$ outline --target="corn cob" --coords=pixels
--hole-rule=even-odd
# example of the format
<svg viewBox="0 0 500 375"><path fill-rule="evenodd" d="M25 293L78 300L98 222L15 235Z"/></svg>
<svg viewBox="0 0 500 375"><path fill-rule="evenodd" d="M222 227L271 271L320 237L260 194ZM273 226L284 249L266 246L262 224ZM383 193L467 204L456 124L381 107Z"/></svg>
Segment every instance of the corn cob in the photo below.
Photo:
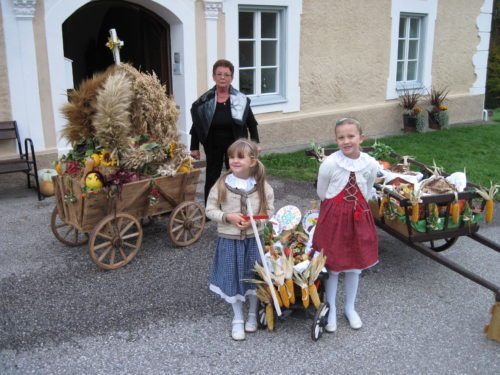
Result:
<svg viewBox="0 0 500 375"><path fill-rule="evenodd" d="M310 300L309 295L309 291L307 286L303 286L305 287L301 287L301 296L303 305L306 310L309 306Z"/></svg>
<svg viewBox="0 0 500 375"><path fill-rule="evenodd" d="M460 215L460 206L458 202L459 201L455 201L451 203L451 219L453 224L458 224Z"/></svg>
<svg viewBox="0 0 500 375"><path fill-rule="evenodd" d="M321 303L316 286L314 283L308 286L309 291L309 295L312 302L316 309L319 309Z"/></svg>
<svg viewBox="0 0 500 375"><path fill-rule="evenodd" d="M267 327L269 331L273 331L274 329L274 311L271 303L267 303L265 309L265 314L267 323Z"/></svg>
<svg viewBox="0 0 500 375"><path fill-rule="evenodd" d="M323 254L323 250L321 253L313 258L311 262L309 267L308 278L308 289L310 298L314 305L316 309L320 309L321 302L317 290L315 283L324 266L327 258Z"/></svg>
<svg viewBox="0 0 500 375"><path fill-rule="evenodd" d="M419 219L419 203L414 203L416 204L412 204L412 211L411 220L413 223L417 223Z"/></svg>
<svg viewBox="0 0 500 375"><path fill-rule="evenodd" d="M279 285L278 288L279 293L282 303L285 308L289 308L290 304L287 288L284 282L283 284Z"/></svg>
<svg viewBox="0 0 500 375"><path fill-rule="evenodd" d="M500 185L494 184L491 181L491 185L488 191L483 188L477 189L476 187L476 191L485 201L485 219L486 223L490 223L493 219L494 213L494 197L497 192Z"/></svg>
<svg viewBox="0 0 500 375"><path fill-rule="evenodd" d="M295 299L294 284L292 279L286 279L285 282L289 297L290 304L295 304Z"/></svg>
<svg viewBox="0 0 500 375"><path fill-rule="evenodd" d="M381 200L379 208L379 216L381 219L384 215L385 205L387 204L388 200L388 196L386 195L384 195Z"/></svg>

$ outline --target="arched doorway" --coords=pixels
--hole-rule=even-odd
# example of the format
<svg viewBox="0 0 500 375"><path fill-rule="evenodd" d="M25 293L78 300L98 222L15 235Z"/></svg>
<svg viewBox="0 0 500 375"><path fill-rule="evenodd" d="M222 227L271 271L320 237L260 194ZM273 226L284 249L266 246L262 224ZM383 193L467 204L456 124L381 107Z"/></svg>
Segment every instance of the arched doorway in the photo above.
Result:
<svg viewBox="0 0 500 375"><path fill-rule="evenodd" d="M78 87L82 80L91 77L93 73L104 70L110 65L114 63L112 53L105 45L109 36L109 29L116 29L119 39L124 40L124 45L120 52L122 62L129 62L140 71L154 72L165 86L168 94L172 94L172 86L170 58L170 29L168 24L162 19L147 9L139 5L120 0L101 0L90 2L77 10L63 23L64 56L72 61L74 87Z"/></svg>

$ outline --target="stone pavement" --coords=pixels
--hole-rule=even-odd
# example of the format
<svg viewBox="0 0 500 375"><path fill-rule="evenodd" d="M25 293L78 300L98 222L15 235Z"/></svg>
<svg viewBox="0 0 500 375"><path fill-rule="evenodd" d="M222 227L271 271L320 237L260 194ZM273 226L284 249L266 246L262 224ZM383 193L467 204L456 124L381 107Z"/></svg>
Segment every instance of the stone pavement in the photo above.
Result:
<svg viewBox="0 0 500 375"><path fill-rule="evenodd" d="M49 220L54 206L54 197L38 202L34 191L26 189L23 176L1 175L0 180L0 211L2 215L0 251L0 374L201 374L242 373L267 374L500 374L499 343L487 340L482 330L490 318L489 309L494 300L492 293L425 257L384 232L379 230L380 264L364 273L356 306L365 324L360 331L352 331L342 316L343 295L342 279L339 289L338 331L334 334L326 334L316 343L310 339L311 319L299 311L278 322L275 332L260 331L248 335L244 342L234 342L230 337L231 308L207 289L216 235L215 222L208 223L200 240L187 248L174 248L168 238L163 220L144 227L144 240L139 253L129 265L114 271L102 271L90 260L87 247L70 248L57 241L50 230ZM462 238L443 254L500 286L500 255L467 238ZM315 195L312 184L270 178L276 197L276 209L288 204L296 205L304 212ZM498 209L494 224L482 226L480 232L500 244L499 215ZM198 198L202 199L200 180Z"/></svg>

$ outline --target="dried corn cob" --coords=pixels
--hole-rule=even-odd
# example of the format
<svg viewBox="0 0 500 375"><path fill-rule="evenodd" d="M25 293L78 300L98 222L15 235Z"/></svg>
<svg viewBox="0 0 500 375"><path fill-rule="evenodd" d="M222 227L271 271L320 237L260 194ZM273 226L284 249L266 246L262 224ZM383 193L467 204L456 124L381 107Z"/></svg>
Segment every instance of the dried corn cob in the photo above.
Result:
<svg viewBox="0 0 500 375"><path fill-rule="evenodd" d="M455 201L451 203L451 219L453 224L458 224L460 215L460 206L458 202L459 201Z"/></svg>
<svg viewBox="0 0 500 375"><path fill-rule="evenodd" d="M388 200L388 196L386 195L384 195L381 200L379 208L379 216L381 219L384 215L385 205L387 204Z"/></svg>
<svg viewBox="0 0 500 375"><path fill-rule="evenodd" d="M294 284L292 279L286 279L285 282L289 297L290 304L295 304L295 299Z"/></svg>
<svg viewBox="0 0 500 375"><path fill-rule="evenodd" d="M304 308L308 309L310 301L309 295L309 291L307 286L303 286L305 287L301 287L301 297Z"/></svg>
<svg viewBox="0 0 500 375"><path fill-rule="evenodd" d="M290 303L287 289L285 283L282 284L278 286L279 295L283 305L285 308L289 308L290 307Z"/></svg>
<svg viewBox="0 0 500 375"><path fill-rule="evenodd" d="M412 211L411 220L413 223L417 223L419 219L419 212L420 206L418 205L422 202L421 199L421 194L422 194L420 190L419 190L412 192L409 199L412 205Z"/></svg>
<svg viewBox="0 0 500 375"><path fill-rule="evenodd" d="M274 311L271 303L267 303L265 307L265 314L267 323L267 327L269 331L273 331L274 329Z"/></svg>
<svg viewBox="0 0 500 375"><path fill-rule="evenodd" d="M485 219L486 223L490 223L493 219L494 211L494 197L498 191L500 185L494 184L491 181L491 185L489 190L482 188L476 188L476 192L486 201L485 206Z"/></svg>
<svg viewBox="0 0 500 375"><path fill-rule="evenodd" d="M316 309L319 309L321 303L316 286L314 283L308 286L309 294L311 300Z"/></svg>

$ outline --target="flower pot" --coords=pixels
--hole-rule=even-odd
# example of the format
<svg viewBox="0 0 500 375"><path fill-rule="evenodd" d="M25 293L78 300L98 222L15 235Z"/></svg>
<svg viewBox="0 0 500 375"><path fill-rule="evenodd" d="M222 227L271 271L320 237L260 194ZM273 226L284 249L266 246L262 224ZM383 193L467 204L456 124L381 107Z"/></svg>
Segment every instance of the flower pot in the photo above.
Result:
<svg viewBox="0 0 500 375"><path fill-rule="evenodd" d="M429 112L428 118L429 124L429 128L434 129L440 129L441 127L438 121L437 116L437 112Z"/></svg>
<svg viewBox="0 0 500 375"><path fill-rule="evenodd" d="M404 124L403 131L406 133L412 132L416 132L417 130L417 118L414 116L407 114L403 114L403 126Z"/></svg>

